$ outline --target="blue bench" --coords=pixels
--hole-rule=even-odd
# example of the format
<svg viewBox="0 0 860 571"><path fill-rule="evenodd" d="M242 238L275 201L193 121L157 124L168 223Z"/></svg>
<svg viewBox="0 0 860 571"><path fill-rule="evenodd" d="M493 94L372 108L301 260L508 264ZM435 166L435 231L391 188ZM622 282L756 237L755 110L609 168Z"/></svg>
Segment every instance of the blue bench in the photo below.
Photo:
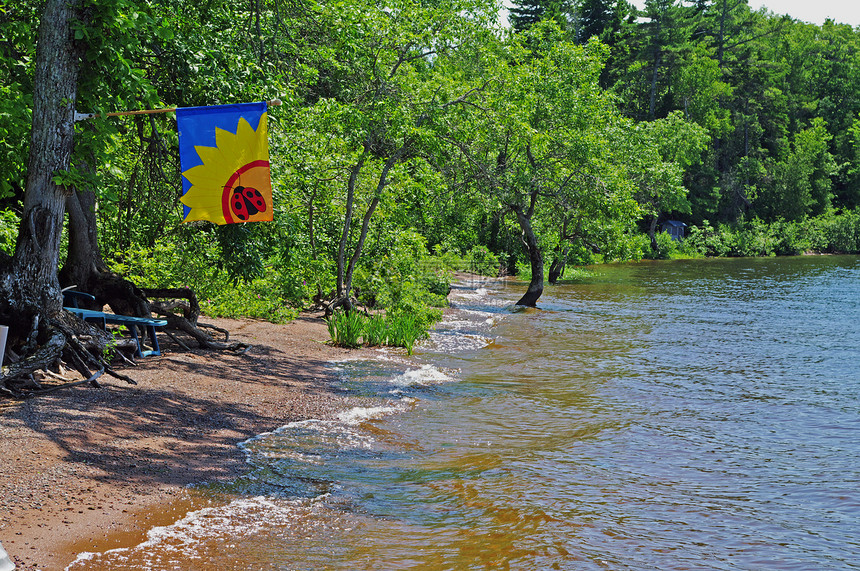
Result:
<svg viewBox="0 0 860 571"><path fill-rule="evenodd" d="M91 300L95 300L94 296L81 292L69 290L63 292L65 302L69 306L64 305L64 309L76 315L85 321L98 325L105 330L108 324L123 326L129 331L137 346L135 354L140 357L155 355L161 355L155 328L167 325L167 321L154 319L121 315L92 310L78 308L77 298L83 298ZM144 350L137 331L137 327L143 327L152 341L152 350Z"/></svg>

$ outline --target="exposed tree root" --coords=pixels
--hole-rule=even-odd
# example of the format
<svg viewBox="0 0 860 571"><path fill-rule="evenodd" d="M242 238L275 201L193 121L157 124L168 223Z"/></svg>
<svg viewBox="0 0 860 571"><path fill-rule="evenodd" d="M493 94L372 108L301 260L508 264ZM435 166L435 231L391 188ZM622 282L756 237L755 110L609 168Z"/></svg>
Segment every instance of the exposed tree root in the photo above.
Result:
<svg viewBox="0 0 860 571"><path fill-rule="evenodd" d="M62 388L85 384L99 386L97 379L106 373L131 384L137 384L134 380L113 370L102 355L111 340L108 335L69 315L62 314L58 320L38 317L33 319L33 329L16 360L0 370L0 393L15 398L26 398L50 393ZM50 372L59 363L64 363L79 373L84 380L67 382L60 385L45 387L33 377L34 373L42 371ZM46 341L38 345L36 340L46 337ZM43 376L60 377L52 373L47 373ZM39 325L40 321L46 324L41 331Z"/></svg>
<svg viewBox="0 0 860 571"><path fill-rule="evenodd" d="M178 331L192 338L201 348L213 350L226 350L240 352L248 351L250 344L240 342L228 344L229 334L226 330L212 325L197 323L201 312L195 292L189 288L164 288L158 289L148 288L141 291L149 298L165 300L167 301L150 301L149 306L152 311L167 320L167 329ZM225 342L218 342L205 332L203 328L213 329L225 335ZM182 309L182 315L175 313L174 309ZM177 300L185 301L177 304ZM174 340L177 338L171 335Z"/></svg>
<svg viewBox="0 0 860 571"><path fill-rule="evenodd" d="M88 384L99 387L98 379L106 374L131 384L137 384L132 378L115 370L108 360L112 357L134 366L134 361L125 356L119 349L132 350L138 346L132 339L114 339L110 334L62 310L58 316L50 316L37 310L28 320L29 332L25 326L18 336L18 342L7 350L7 365L0 370L0 395L20 399L52 393L60 389ZM167 320L166 334L185 350L190 350L189 344L178 337L176 333L192 338L200 348L244 352L250 348L250 344L239 342L229 343L229 331L214 325L199 323L200 309L195 293L188 288L142 290L118 276L107 276L96 291L114 294L107 298L97 296L93 308L100 309L106 303L116 310L122 307L122 313L143 316L158 315ZM83 380L71 380L50 372L58 364L63 364L77 372ZM34 374L40 378L67 381L57 385L44 384L35 379ZM223 338L223 342L217 340L205 330L218 333ZM159 301L150 302L149 296Z"/></svg>

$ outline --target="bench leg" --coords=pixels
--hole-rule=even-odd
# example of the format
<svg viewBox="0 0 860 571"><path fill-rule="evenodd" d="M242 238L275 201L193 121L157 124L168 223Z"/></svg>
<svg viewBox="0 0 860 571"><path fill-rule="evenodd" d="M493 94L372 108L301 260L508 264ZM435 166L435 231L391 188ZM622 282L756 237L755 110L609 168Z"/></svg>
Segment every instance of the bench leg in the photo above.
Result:
<svg viewBox="0 0 860 571"><path fill-rule="evenodd" d="M156 334L155 326L151 325L147 325L147 331L148 335L151 340L151 344L152 350L144 352L146 356L153 355L161 355L160 349Z"/></svg>
<svg viewBox="0 0 860 571"><path fill-rule="evenodd" d="M144 355L142 348L140 339L138 335L137 326L133 325L129 325L125 327L130 333L136 344L135 356L139 357L143 357Z"/></svg>

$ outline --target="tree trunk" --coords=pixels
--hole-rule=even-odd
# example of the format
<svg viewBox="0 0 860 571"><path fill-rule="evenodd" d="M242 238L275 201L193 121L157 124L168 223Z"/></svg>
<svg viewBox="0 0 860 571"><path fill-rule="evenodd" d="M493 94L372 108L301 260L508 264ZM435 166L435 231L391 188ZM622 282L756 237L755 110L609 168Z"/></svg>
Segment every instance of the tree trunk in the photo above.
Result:
<svg viewBox="0 0 860 571"><path fill-rule="evenodd" d="M513 208L523 234L523 240L528 251L532 275L527 291L516 304L535 308L537 301L542 294L544 287L544 281L543 277L544 269L544 265L542 255L540 251L537 239L531 224L529 213L523 212L522 208Z"/></svg>
<svg viewBox="0 0 860 571"><path fill-rule="evenodd" d="M346 278L345 274L346 264L345 260L348 241L350 232L352 215L354 210L355 190L357 183L358 177L362 169L367 156L369 143L365 143L365 148L357 163L352 167L347 187L346 210L337 259L337 282L336 303L344 299L348 300L350 292L345 282Z"/></svg>
<svg viewBox="0 0 860 571"><path fill-rule="evenodd" d="M74 118L74 107L79 69L79 51L74 49L70 28L78 0L46 0L38 32L37 60L34 80L33 117L24 207L17 245L12 264L12 275L41 307L51 313L59 312L61 305L57 272L63 217L67 190L53 182L53 177L68 170L73 146Z"/></svg>
<svg viewBox="0 0 860 571"><path fill-rule="evenodd" d="M15 254L4 272L0 286L4 294L0 303L0 316L10 328L10 347L30 335L30 329L37 316L55 317L60 313L62 305L57 273L64 209L67 191L54 183L54 177L68 170L73 146L74 106L79 68L79 55L72 38L70 24L74 18L78 0L46 0L38 31L33 100L33 116L24 207ZM46 319L40 319L43 339L48 338Z"/></svg>
<svg viewBox="0 0 860 571"><path fill-rule="evenodd" d="M68 226L68 250L66 260L62 269L59 273L60 284L66 287L74 285L77 289L91 293L91 286L93 275L109 271L101 255L98 243L96 213L95 214L96 200L95 193L91 191L78 191L73 193L67 198L66 205L69 219Z"/></svg>
<svg viewBox="0 0 860 571"><path fill-rule="evenodd" d="M566 251L563 251L555 256L550 266L548 273L548 280L551 285L556 285L560 277L562 277L566 264L565 257L566 259Z"/></svg>
<svg viewBox="0 0 860 571"><path fill-rule="evenodd" d="M336 298L327 308L328 315L338 307L343 307L350 312L352 308L351 290L355 267L361 255L368 232L370 222L384 190L389 183L388 176L392 168L400 161L406 150L409 143L405 143L385 161L379 176L373 198L369 204L363 216L359 238L347 263L346 258L346 250L352 215L354 211L354 191L358 176L364 163L365 157L368 152L367 148L360 159L353 168L348 186L346 216L337 259L337 291Z"/></svg>
<svg viewBox="0 0 860 571"><path fill-rule="evenodd" d="M659 248L656 238L656 230L658 218L655 214L651 219L649 226L649 235L651 244L651 248L653 252L657 252Z"/></svg>

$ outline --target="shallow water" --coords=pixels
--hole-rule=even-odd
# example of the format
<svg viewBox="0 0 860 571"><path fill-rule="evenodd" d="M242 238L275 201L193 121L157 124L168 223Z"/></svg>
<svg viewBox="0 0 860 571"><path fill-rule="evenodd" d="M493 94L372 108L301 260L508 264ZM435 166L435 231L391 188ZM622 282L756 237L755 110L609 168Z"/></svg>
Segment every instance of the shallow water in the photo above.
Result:
<svg viewBox="0 0 860 571"><path fill-rule="evenodd" d="M457 286L451 298L457 310L411 358L382 352L379 359L336 363L340 389L381 398L379 407L347 410L337 418L294 423L242 443L253 472L231 485L199 489L208 501L174 524L152 529L148 541L135 547L82 556L70 569L613 569L847 569L860 567L860 261L853 257L806 257L802 258L685 261L598 267L585 282L548 288L537 310L512 307L524 285L495 280Z"/></svg>

